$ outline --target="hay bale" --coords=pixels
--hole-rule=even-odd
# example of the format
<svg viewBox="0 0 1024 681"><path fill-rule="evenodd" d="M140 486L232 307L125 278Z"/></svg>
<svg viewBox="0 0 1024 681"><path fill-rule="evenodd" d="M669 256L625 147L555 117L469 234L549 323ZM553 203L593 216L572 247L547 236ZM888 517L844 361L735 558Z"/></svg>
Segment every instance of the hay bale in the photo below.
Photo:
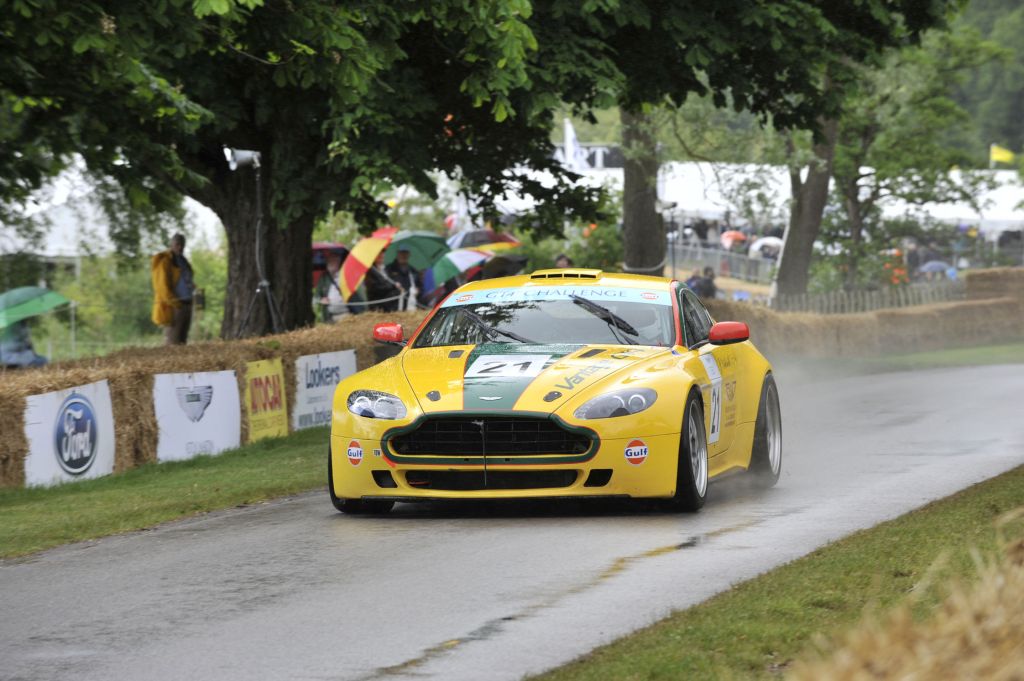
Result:
<svg viewBox="0 0 1024 681"><path fill-rule="evenodd" d="M0 441L0 485L24 485L24 459L28 450L28 442L24 432L24 418L26 406L26 397L69 388L90 383L105 378L110 374L98 376L94 370L78 367L65 371L51 367L28 370L4 371L0 376L0 422L2 426ZM122 443L118 440L115 458L115 470L120 463L118 459Z"/></svg>
<svg viewBox="0 0 1024 681"><path fill-rule="evenodd" d="M7 378L16 372L0 370L0 435L0 486L20 486L24 484L24 473L23 460L28 448L28 442L25 436L24 428L25 396L18 390L8 385Z"/></svg>
<svg viewBox="0 0 1024 681"><path fill-rule="evenodd" d="M811 659L798 662L786 677L793 681L827 679L842 681L897 679L1024 679L1024 645L1020 645L1024 625L1024 542L1019 540L1010 546L1005 559L981 566L979 581L972 587L954 583L934 617L924 622L915 621L910 604L903 605L882 621L869 617L831 648L826 645Z"/></svg>
<svg viewBox="0 0 1024 681"><path fill-rule="evenodd" d="M358 368L365 369L374 363L372 326L389 320L402 323L410 334L426 315L423 311L398 313L367 313L346 318L335 324L318 326L277 335L229 341L215 340L183 346L126 348L106 356L56 363L42 368L5 372L0 387L0 462L0 486L24 485L24 458L28 449L24 428L25 397L107 379L110 385L116 437L115 473L156 460L158 429L152 396L154 374L234 370L238 378L240 394L244 398L247 362L282 357L287 404L293 408L296 386L294 363L298 356L350 349L356 350ZM246 440L248 433L247 411L243 406L241 419L242 441Z"/></svg>
<svg viewBox="0 0 1024 681"><path fill-rule="evenodd" d="M968 300L977 300L1010 297L1024 298L1024 268L1018 267L1004 267L979 270L973 270L966 272L964 276Z"/></svg>
<svg viewBox="0 0 1024 681"><path fill-rule="evenodd" d="M1001 298L996 300L961 301L852 314L820 315L801 313L778 313L764 307L719 300L708 301L708 307L715 319L744 321L750 326L752 339L761 351L770 357L782 355L817 357L865 357L886 353L919 351L1024 340L1024 298Z"/></svg>

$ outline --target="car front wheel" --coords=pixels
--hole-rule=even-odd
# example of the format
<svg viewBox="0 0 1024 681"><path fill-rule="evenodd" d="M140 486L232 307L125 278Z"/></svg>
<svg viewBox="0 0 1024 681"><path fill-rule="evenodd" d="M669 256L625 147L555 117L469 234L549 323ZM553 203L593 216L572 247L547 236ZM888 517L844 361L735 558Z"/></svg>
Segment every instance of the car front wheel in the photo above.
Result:
<svg viewBox="0 0 1024 681"><path fill-rule="evenodd" d="M703 406L697 391L691 391L685 404L677 473L676 492L670 504L676 509L683 511L697 511L704 505L708 486L708 451L705 427Z"/></svg>
<svg viewBox="0 0 1024 681"><path fill-rule="evenodd" d="M756 420L750 468L749 469L758 485L767 488L774 486L780 478L782 458L782 437L781 412L777 387L772 374L770 373L765 376Z"/></svg>

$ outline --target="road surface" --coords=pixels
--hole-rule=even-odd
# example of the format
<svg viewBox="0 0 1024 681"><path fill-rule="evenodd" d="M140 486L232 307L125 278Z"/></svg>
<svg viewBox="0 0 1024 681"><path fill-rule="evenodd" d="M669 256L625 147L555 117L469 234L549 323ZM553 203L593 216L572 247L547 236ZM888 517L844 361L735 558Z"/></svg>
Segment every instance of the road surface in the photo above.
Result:
<svg viewBox="0 0 1024 681"><path fill-rule="evenodd" d="M246 679L516 679L554 666L863 527L870 526L1024 463L1024 420L1020 419L1024 365L884 374L817 381L782 369L778 373L784 420L784 471L779 486L767 492L749 491L739 478L714 484L703 512L679 516L648 508L570 504L456 508L400 505L391 516L376 518L341 516L320 492L165 525L152 530L75 545L0 565L0 679L187 679L191 681Z"/></svg>

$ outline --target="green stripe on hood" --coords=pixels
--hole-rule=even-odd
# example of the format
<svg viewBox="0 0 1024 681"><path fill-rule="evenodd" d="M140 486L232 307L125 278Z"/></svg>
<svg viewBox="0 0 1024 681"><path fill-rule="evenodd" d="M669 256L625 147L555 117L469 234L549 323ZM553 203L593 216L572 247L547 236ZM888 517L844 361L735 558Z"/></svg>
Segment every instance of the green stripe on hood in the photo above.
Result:
<svg viewBox="0 0 1024 681"><path fill-rule="evenodd" d="M485 343L475 346L468 358L463 386L464 410L510 410L525 390L541 373L557 360L578 349L579 345L542 345L515 343ZM523 363L496 359L488 364L488 358L501 355L508 356L539 356L531 358L523 357ZM479 365L477 360L483 360ZM525 371L525 375L518 375ZM543 358L542 364L538 363Z"/></svg>

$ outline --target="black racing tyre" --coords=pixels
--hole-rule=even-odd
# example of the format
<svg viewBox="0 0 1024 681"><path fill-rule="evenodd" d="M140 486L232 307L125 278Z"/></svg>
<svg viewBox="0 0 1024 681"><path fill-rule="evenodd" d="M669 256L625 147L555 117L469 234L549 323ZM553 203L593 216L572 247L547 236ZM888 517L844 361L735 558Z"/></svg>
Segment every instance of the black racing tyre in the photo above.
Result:
<svg viewBox="0 0 1024 681"><path fill-rule="evenodd" d="M780 477L782 462L782 437L781 414L777 387L772 374L768 373L765 377L762 388L755 428L749 471L753 474L758 485L767 488L774 486Z"/></svg>
<svg viewBox="0 0 1024 681"><path fill-rule="evenodd" d="M328 490L333 506L339 511L346 514L382 514L387 513L394 507L394 502L386 500L349 499L337 497L334 492L333 483L332 456L329 448L328 455Z"/></svg>
<svg viewBox="0 0 1024 681"><path fill-rule="evenodd" d="M674 509L682 511L697 511L704 505L708 487L708 453L703 404L696 390L692 390L688 396L685 404L677 470L676 492L670 503Z"/></svg>

